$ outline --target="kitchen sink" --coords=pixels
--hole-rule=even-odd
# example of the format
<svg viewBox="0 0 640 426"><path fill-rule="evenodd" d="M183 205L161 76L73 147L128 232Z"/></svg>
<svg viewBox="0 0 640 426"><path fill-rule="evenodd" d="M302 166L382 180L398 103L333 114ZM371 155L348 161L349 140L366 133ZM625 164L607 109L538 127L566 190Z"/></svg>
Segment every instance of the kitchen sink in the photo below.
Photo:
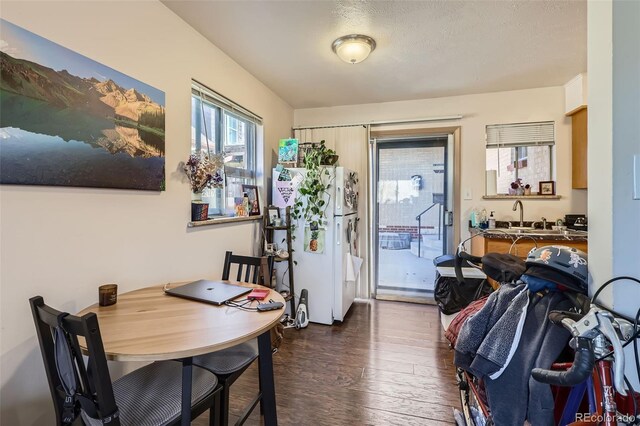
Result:
<svg viewBox="0 0 640 426"><path fill-rule="evenodd" d="M531 234L552 235L565 235L565 233L568 233L572 231L566 230L560 230L538 229L534 229L529 231L524 231L527 233Z"/></svg>
<svg viewBox="0 0 640 426"><path fill-rule="evenodd" d="M514 227L510 228L498 228L490 230L491 232L495 231L508 234L522 234L535 231L535 229L530 227Z"/></svg>

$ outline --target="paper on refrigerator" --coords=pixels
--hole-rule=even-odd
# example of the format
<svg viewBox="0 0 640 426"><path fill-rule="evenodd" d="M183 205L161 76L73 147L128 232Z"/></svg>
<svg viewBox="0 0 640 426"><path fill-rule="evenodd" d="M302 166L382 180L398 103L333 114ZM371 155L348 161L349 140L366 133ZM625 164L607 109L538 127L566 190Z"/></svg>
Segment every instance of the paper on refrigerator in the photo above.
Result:
<svg viewBox="0 0 640 426"><path fill-rule="evenodd" d="M345 281L356 281L359 275L360 270L363 263L363 259L359 257L355 256L350 253L346 253L345 258Z"/></svg>
<svg viewBox="0 0 640 426"><path fill-rule="evenodd" d="M275 207L282 207L293 206L295 199L297 195L297 189L291 181L274 181L275 185L274 198L273 202Z"/></svg>

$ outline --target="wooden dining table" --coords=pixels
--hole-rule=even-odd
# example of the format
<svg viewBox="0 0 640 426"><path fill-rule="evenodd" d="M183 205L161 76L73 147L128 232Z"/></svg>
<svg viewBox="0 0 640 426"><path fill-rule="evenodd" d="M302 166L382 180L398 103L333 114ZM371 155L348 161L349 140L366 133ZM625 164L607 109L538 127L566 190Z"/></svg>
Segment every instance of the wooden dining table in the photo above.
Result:
<svg viewBox="0 0 640 426"><path fill-rule="evenodd" d="M193 357L225 349L255 338L258 338L260 387L265 425L277 425L277 420L270 331L279 321L285 308L263 312L247 311L226 305L218 306L168 295L163 290L188 283L183 282L157 285L119 294L116 303L110 306L91 305L79 312L79 316L92 312L97 315L106 358L115 361L150 361L177 360L182 362L182 426L190 423ZM271 288L266 300L285 303L283 297ZM257 288L266 288L258 285L231 282L238 285ZM246 295L237 298L243 299Z"/></svg>

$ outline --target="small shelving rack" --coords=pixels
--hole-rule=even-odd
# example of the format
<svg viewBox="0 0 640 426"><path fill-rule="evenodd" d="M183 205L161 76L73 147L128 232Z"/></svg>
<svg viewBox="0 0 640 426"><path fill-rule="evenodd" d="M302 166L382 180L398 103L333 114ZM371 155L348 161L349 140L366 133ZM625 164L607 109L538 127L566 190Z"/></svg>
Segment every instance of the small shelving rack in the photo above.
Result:
<svg viewBox="0 0 640 426"><path fill-rule="evenodd" d="M291 211L291 207L286 207L284 221L283 225L279 226L275 226L271 224L268 212L268 208L265 208L263 218L263 225L264 237L262 240L262 252L265 253L265 243L274 243L274 239L275 231L281 230L286 231L286 250L288 254L288 258L282 258L275 255L274 262L288 262L288 280L289 294L285 299L285 301L290 303L290 310L291 312L290 319L294 319L296 314L294 282L294 267L292 242Z"/></svg>

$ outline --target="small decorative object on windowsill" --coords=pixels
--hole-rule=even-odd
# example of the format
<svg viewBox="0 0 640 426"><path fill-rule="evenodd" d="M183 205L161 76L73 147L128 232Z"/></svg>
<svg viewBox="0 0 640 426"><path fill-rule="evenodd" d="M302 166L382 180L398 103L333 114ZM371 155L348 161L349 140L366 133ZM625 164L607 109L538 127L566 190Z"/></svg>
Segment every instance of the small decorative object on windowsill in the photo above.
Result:
<svg viewBox="0 0 640 426"><path fill-rule="evenodd" d="M540 181L539 184L539 195L554 195L556 194L555 181Z"/></svg>
<svg viewBox="0 0 640 426"><path fill-rule="evenodd" d="M217 189L222 189L224 180L223 176L224 158L224 154L208 154L201 152L198 154L192 154L184 165L183 169L190 183L192 194L191 221L208 220L208 204L202 200L202 193L206 188Z"/></svg>
<svg viewBox="0 0 640 426"><path fill-rule="evenodd" d="M510 186L508 194L511 195L523 195L524 193L524 188L523 186L520 177L510 184Z"/></svg>
<svg viewBox="0 0 640 426"><path fill-rule="evenodd" d="M236 217L248 217L250 212L249 207L249 200L248 196L245 192L242 197L234 197L234 202L235 210L234 212Z"/></svg>
<svg viewBox="0 0 640 426"><path fill-rule="evenodd" d="M508 191L508 195L517 196L525 196L532 195L531 190L531 184L523 184L521 178L517 179L511 183Z"/></svg>
<svg viewBox="0 0 640 426"><path fill-rule="evenodd" d="M203 221L208 219L208 203L201 200L192 200L191 205L191 222L199 221Z"/></svg>

